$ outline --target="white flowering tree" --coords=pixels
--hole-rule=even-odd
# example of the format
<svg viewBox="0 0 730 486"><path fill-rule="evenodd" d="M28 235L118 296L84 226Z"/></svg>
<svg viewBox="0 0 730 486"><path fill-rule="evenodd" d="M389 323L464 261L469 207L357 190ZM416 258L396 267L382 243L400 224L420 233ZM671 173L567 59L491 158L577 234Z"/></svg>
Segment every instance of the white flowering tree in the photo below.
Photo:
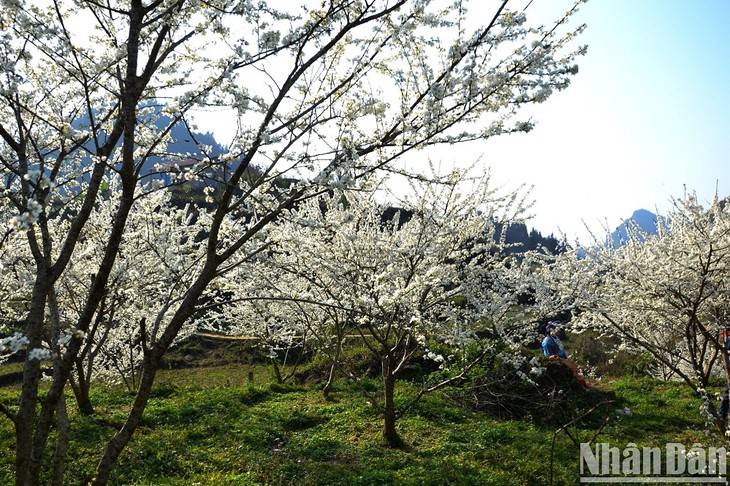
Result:
<svg viewBox="0 0 730 486"><path fill-rule="evenodd" d="M117 179L105 182L105 194L94 208L80 236L77 250L49 294L47 317L49 327L45 327L42 346L32 350L34 356L48 358L61 355L75 332L84 343L75 358L69 382L75 394L79 410L87 415L93 413L89 392L93 379L109 383L124 381L131 391L136 387L136 373L141 365L144 346L151 347L156 340L160 321L186 288L204 253L200 244L193 244L202 230L191 207L177 208L170 203L171 195L168 191L157 191L140 198L130 213L118 256L101 300L87 333L79 333L75 326L84 307L84 299L94 278L93 273L102 258L110 229L109 222L118 203ZM29 253L22 255L21 251L26 248L19 239L23 234L15 232L10 235L13 250L0 256L0 263L7 271L0 274L0 287L3 291L3 314L7 328L21 320L31 302L33 258ZM67 228L68 221L57 213L49 222L50 235L55 236ZM9 352L18 351L18 344L27 344L27 339L16 340L13 335L5 339ZM193 328L186 325L178 335L178 340L187 337ZM150 314L150 308L159 311L161 315ZM145 191L140 186L138 196ZM151 325L143 327L148 319Z"/></svg>
<svg viewBox="0 0 730 486"><path fill-rule="evenodd" d="M27 312L34 279L34 271L33 258L28 248L24 243L23 235L16 231L6 229L3 239L3 244L0 248L0 263L2 271L0 273L0 319L2 319L1 330L4 337L0 341L0 363L26 348L28 340L18 325L23 319ZM4 221L9 220L8 213L10 208L4 207L3 211Z"/></svg>
<svg viewBox="0 0 730 486"><path fill-rule="evenodd" d="M476 181L462 180L459 173L439 183L413 184L413 197L399 201L400 211L390 216L371 188L323 196L309 201L289 213L287 219L273 229L275 272L299 276L298 286L280 288L279 297L306 303L315 309L320 306L321 320L312 326L312 319L302 316L301 321L322 345L321 349L336 366L345 335L354 335L380 366L382 385L380 394L369 393L368 398L384 417L384 438L391 444L397 443L396 420L421 396L462 378L483 354L507 344L515 344L516 322L524 322L517 309L517 298L522 290L517 277L517 262L504 258L495 239L496 222L504 223L516 217L524 209L514 197L500 197L491 190L486 177ZM414 401L398 406L395 400L396 383L411 363L421 357L450 372L433 381L425 381ZM465 351L469 344L480 350L468 358ZM480 340L477 331L488 333L490 339ZM357 381L363 378L346 371L347 377Z"/></svg>
<svg viewBox="0 0 730 486"><path fill-rule="evenodd" d="M211 299L205 315L197 320L197 329L254 340L256 345L271 362L277 382L282 384L293 376L307 348L308 331L312 324L304 321L314 317L311 311L311 304L288 296L300 293L297 289L301 282L295 276L273 271L266 256L246 265L239 265L221 276L211 287ZM281 369L290 368L285 372Z"/></svg>
<svg viewBox="0 0 730 486"><path fill-rule="evenodd" d="M75 359L71 382L81 412L92 413L92 408L89 399L89 389L94 378L107 383L124 382L131 391L137 387L137 375L143 359L144 350L154 346L158 338L165 316L184 293L203 260L204 248L199 239L204 226L193 207L178 208L171 203L171 194L165 190L145 194L145 188L139 187L137 192L139 199L130 212L117 259L109 277L108 283L82 347ZM58 283L56 292L64 322L68 326L78 321L82 306L79 301L88 293L91 277L88 272L98 267L109 230L108 223L118 202L119 191L115 190L116 181L110 181L105 196L98 203L84 229L78 249ZM193 330L192 323L187 323L176 336L178 340L185 339Z"/></svg>
<svg viewBox="0 0 730 486"><path fill-rule="evenodd" d="M576 71L575 58L584 51L570 44L581 28L572 29L565 23L575 8L551 26L529 26L523 11L508 10L508 1L500 2L479 24L467 12L468 1L453 9L450 2L397 0L312 2L302 5L226 0L141 0L97 2L2 0L0 48L0 161L3 189L2 235L22 234L22 254L32 255L30 299L18 335L5 342L11 349L27 348L22 389L16 408L2 410L16 428L16 485L39 484L54 417L73 366L106 296L133 206L139 202L138 183L154 167L176 171L175 183L195 180L210 184L209 209L199 214L206 229L201 247L206 254L181 296L166 309L150 309L158 331L155 343L143 350L137 393L125 424L107 444L93 476L95 484L107 484L114 464L139 424L161 359L200 305L203 294L216 276L260 251L256 238L281 212L312 192L350 184L367 173L389 166L403 154L431 144L461 142L530 129L531 124L513 118L523 104L543 101L555 90L565 88ZM118 194L101 256L88 271L89 285L78 297L79 311L61 356L53 361L53 376L47 394L38 394L46 321L54 288L81 247L81 237L110 175L119 177ZM169 154L167 148L173 123L191 123L191 109L212 108L229 110L237 128L225 155L212 159L201 146L198 154ZM51 226L63 214L64 225L57 232ZM299 181L285 186L283 179Z"/></svg>
<svg viewBox="0 0 730 486"><path fill-rule="evenodd" d="M695 195L689 195L678 201L659 228L659 235L645 235L639 228L629 227L627 244L615 249L610 243L590 249L582 260L574 254L566 254L549 270L551 282L559 283L560 295L568 297L577 311L573 326L598 330L603 334L620 338L625 348L648 352L662 369L662 376L673 374L706 399L706 414L711 423L718 423L714 403L709 400L706 389L711 375L719 370L726 372L726 344L721 332L727 324L730 310L730 217L727 206L716 199L707 209L697 202Z"/></svg>

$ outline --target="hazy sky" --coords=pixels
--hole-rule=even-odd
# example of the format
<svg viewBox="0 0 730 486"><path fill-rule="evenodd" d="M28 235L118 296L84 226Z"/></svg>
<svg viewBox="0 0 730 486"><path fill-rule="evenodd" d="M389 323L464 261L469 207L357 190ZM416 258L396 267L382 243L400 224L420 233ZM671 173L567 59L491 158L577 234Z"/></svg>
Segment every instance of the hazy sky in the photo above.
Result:
<svg viewBox="0 0 730 486"><path fill-rule="evenodd" d="M577 235L584 241L586 233L582 221L600 234L606 224L612 230L637 209L665 212L671 207L670 197L682 197L685 190L696 192L701 202L710 202L717 188L720 197L730 196L730 96L730 0L588 0L576 18L588 26L580 42L589 46L587 55L579 60L580 71L567 91L556 94L534 112L539 126L529 134L504 137L487 142L483 155L490 163L495 180L507 184L525 183L534 186L534 219L528 224L546 234L562 229L571 241ZM535 0L528 13L539 3L556 13L571 3L563 0Z"/></svg>
<svg viewBox="0 0 730 486"><path fill-rule="evenodd" d="M571 243L578 235L583 243L587 239L584 222L601 238L605 227L612 230L639 208L665 213L671 206L671 197L681 198L686 191L696 192L702 204L711 201L717 188L720 197L730 196L730 95L730 0L588 0L573 21L589 26L577 43L589 45L587 55L579 59L580 71L567 91L559 92L530 112L538 125L530 134L505 136L467 146L450 147L442 153L456 161L472 163L479 158L491 167L494 182L511 189L523 184L533 187L533 219L527 223L545 234L564 232ZM574 2L569 0L514 0L513 9L529 3L528 23L537 19L541 24L559 18ZM471 15L492 16L498 0L471 0ZM220 129L220 118L212 118ZM223 135L219 141L229 143Z"/></svg>

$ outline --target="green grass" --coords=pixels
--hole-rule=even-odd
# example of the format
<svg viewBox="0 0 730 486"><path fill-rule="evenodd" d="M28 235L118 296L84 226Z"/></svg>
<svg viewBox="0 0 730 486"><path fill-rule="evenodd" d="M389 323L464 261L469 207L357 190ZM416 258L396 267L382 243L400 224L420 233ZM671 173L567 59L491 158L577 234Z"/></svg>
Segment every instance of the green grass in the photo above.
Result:
<svg viewBox="0 0 730 486"><path fill-rule="evenodd" d="M536 421L498 420L465 409L441 392L426 397L397 423L405 445L395 450L382 444L380 418L355 387L339 381L330 401L324 400L316 387L268 385L267 369L255 368L255 384L247 384L248 365L226 367L167 371L161 375L137 433L119 461L110 483L117 485L282 485L286 484L339 485L545 485L550 483L550 457L554 460L553 481L556 485L578 484L579 449L561 432L552 448L555 427L539 426ZM647 379L624 378L607 385L618 397L608 412L608 422L596 440L621 447L630 442L655 446L673 442L709 444L698 411L700 401L678 383L665 383ZM94 418L79 417L71 410L74 439L70 446L67 484L77 484L92 473L101 446L114 432L113 425L120 424L133 395L123 390L96 388L91 396L98 412ZM6 419L0 425L0 484L12 483L12 427ZM601 420L595 417L569 429L580 440L590 439ZM0 389L0 401L10 406L17 389ZM404 385L399 398L406 401L415 391ZM620 417L613 410L629 407L633 415Z"/></svg>

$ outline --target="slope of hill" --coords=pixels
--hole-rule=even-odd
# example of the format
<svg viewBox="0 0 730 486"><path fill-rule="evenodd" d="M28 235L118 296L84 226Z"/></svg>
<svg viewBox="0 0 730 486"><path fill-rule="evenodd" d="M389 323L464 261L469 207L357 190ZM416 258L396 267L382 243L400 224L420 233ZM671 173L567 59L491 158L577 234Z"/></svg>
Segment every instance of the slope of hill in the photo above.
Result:
<svg viewBox="0 0 730 486"><path fill-rule="evenodd" d="M657 223L658 219L657 215L645 209L638 209L611 233L610 236L613 247L619 247L624 245L628 240L627 229L633 225L636 225L639 229L647 234L652 235L657 234Z"/></svg>

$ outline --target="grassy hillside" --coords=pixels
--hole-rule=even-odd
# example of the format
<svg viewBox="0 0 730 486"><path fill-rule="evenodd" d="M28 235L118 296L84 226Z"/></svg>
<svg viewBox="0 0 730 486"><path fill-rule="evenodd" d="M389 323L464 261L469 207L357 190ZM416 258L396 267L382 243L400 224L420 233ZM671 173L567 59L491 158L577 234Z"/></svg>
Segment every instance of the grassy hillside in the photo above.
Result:
<svg viewBox="0 0 730 486"><path fill-rule="evenodd" d="M409 485L519 485L578 484L579 450L569 435L579 442L594 440L624 447L628 442L662 447L666 442L699 443L709 445L698 410L700 402L679 384L625 377L602 386L616 394L616 400L603 410L596 410L563 431L534 417L521 420L500 420L463 408L452 389L426 397L398 423L405 445L397 450L385 447L381 438L381 420L357 389L341 381L330 401L324 400L317 386L284 386L271 383L266 368L245 364L163 371L139 430L114 471L112 485L249 485L260 484L365 485L386 484ZM92 418L74 415L73 398L69 395L74 435L67 474L68 484L81 484L93 469L100 446L121 422L133 394L120 389L99 388L92 395L98 413ZM12 483L12 428L8 420L0 421L0 484ZM13 388L0 388L0 401L12 407ZM413 391L406 386L399 399L405 400ZM248 384L248 371L254 371L255 383ZM626 407L632 411L630 416L615 412Z"/></svg>

